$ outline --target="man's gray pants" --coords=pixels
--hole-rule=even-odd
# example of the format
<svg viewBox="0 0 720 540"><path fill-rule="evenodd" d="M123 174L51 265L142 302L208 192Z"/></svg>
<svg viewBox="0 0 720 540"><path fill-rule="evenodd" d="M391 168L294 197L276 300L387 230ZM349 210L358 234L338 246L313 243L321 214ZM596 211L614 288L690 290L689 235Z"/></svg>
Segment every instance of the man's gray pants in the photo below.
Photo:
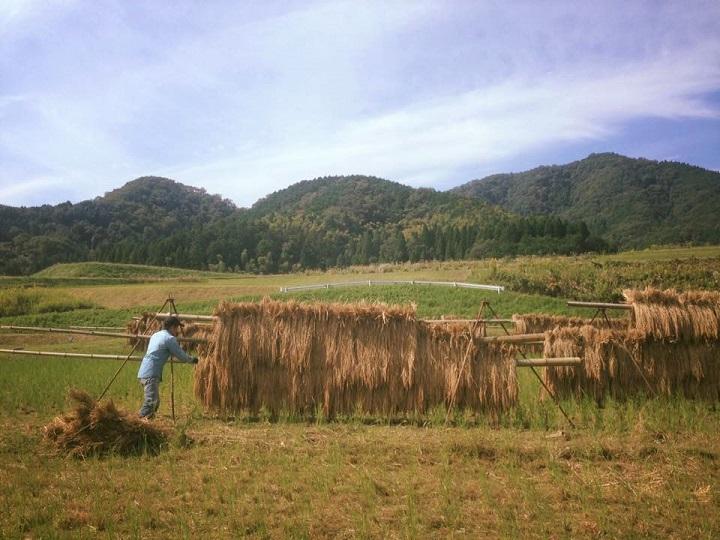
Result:
<svg viewBox="0 0 720 540"><path fill-rule="evenodd" d="M144 400L141 408L139 412L139 416L142 417L152 418L158 409L159 408L160 400L159 386L160 382L159 378L155 377L151 377L149 378L140 378L139 381L144 388Z"/></svg>

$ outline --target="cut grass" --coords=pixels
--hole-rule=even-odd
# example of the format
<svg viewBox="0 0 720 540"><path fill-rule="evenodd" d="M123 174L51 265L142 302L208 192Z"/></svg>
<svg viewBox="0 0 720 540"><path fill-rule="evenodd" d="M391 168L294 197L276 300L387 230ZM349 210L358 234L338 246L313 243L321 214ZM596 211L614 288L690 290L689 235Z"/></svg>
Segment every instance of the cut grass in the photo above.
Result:
<svg viewBox="0 0 720 540"><path fill-rule="evenodd" d="M172 448L160 457L92 459L79 463L38 453L33 417L28 417L28 428L20 432L5 423L0 433L0 469L5 481L0 484L0 498L7 511L0 518L0 536L88 537L99 532L111 536L187 537L308 537L518 537L527 538L628 537L634 533L653 538L717 537L719 532L713 489L719 480L717 439L702 435L637 433L630 436L578 434L571 439L547 439L530 432L448 429L420 429L404 426L254 424L238 426L215 423L191 426L187 431L197 443L190 448Z"/></svg>
<svg viewBox="0 0 720 540"><path fill-rule="evenodd" d="M97 396L120 364L114 361L38 358L0 355L0 504L0 537L174 537L250 538L397 537L482 537L577 538L582 537L715 538L720 536L717 495L720 478L720 414L717 405L680 399L607 401L602 408L587 399L562 401L578 427L566 438L554 432L567 427L551 400L539 401L539 385L529 370L520 371L520 405L491 425L486 417L455 412L448 426L441 408L425 416L388 419L352 414L331 422L282 414L271 420L266 412L223 420L203 415L192 394L192 366L176 364L177 441L194 439L194 445L175 445L159 456L93 458L80 462L52 456L41 442L41 427L66 407L66 390L78 386ZM373 267L336 272L278 276L203 277L193 284L174 279L160 283L104 286L66 284L54 290L100 307L59 313L34 314L2 319L3 323L112 326L124 323L132 314L159 308L168 293L174 293L181 311L209 313L219 299L298 298L304 300L417 302L420 317L475 316L480 300L486 297L503 317L518 311L584 315L565 306L564 299L589 288L595 278L590 257L529 259ZM278 294L279 286L357 279L427 279L494 282L501 271L541 283L550 268L561 276L559 297L510 291L500 295L460 289L420 287L376 287ZM49 335L29 337L1 333L0 344L50 350L123 353L130 349L119 339ZM127 364L108 394L120 406L132 411L140 406L142 391L136 379L137 363ZM677 258L672 254L632 254L633 265L617 265L617 278L638 279L637 267L648 276L673 264L653 261ZM712 275L713 251L702 262L693 248L695 272L686 261L671 282L693 284L702 271ZM166 366L161 392L161 420L169 421L170 372Z"/></svg>

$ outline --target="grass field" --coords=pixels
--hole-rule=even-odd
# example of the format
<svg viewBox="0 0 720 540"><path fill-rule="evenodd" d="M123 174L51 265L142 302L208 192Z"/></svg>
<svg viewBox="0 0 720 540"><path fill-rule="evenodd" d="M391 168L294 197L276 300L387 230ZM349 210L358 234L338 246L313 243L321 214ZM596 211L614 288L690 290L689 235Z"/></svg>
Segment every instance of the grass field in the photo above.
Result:
<svg viewBox="0 0 720 540"><path fill-rule="evenodd" d="M119 366L118 362L0 355L0 538L199 538L426 538L719 538L720 414L717 404L675 399L652 399L604 403L569 400L562 403L578 427L570 430L551 401L538 399L540 387L529 371L520 372L520 405L497 420L457 411L446 425L444 409L422 417L386 419L358 415L331 421L283 416L276 420L263 413L255 417L216 418L197 407L192 394L192 366L175 366L177 423L172 445L158 456L92 458L83 461L57 456L41 440L41 427L64 408L67 389L78 386L97 396ZM69 273L56 268L58 283L32 284L36 305L56 305L47 311L31 307L0 319L0 324L117 326L139 311L158 309L168 293L175 295L181 311L210 313L219 299L295 298L305 300L415 302L421 317L472 316L484 298L504 317L516 312L573 313L564 303L579 290L589 294L600 270L610 276L603 286L608 290L622 283L622 272L633 287L643 276L654 285L675 268L668 286L717 288L719 248L676 248L601 257L543 258L387 266L285 276L196 275L189 282L182 271L158 283L147 269L122 276L133 282L81 282L107 276L76 266ZM1 348L128 353L130 347L112 338L0 333ZM281 286L369 279L424 279L497 283L512 289L500 294L461 289L414 286L357 287L287 294L277 292ZM123 368L109 395L121 406L135 411L142 397L134 363ZM160 421L169 426L170 374L166 366ZM0 296L8 304L27 287L0 283ZM558 287L541 294L532 289L555 270Z"/></svg>

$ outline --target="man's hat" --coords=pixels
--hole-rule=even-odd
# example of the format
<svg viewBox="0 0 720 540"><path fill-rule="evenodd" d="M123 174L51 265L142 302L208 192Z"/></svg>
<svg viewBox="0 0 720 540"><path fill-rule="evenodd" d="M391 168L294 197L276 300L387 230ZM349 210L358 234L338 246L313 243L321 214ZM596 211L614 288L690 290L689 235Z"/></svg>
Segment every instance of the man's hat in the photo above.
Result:
<svg viewBox="0 0 720 540"><path fill-rule="evenodd" d="M184 325L180 320L179 318L175 316L171 316L164 321L163 328L168 329L177 326L183 327Z"/></svg>

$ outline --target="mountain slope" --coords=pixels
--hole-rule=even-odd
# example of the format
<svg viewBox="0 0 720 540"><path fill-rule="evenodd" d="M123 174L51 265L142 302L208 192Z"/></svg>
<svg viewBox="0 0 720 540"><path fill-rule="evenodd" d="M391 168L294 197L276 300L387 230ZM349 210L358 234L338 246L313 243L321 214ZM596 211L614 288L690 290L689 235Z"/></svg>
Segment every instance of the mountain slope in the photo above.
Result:
<svg viewBox="0 0 720 540"><path fill-rule="evenodd" d="M249 211L251 216L264 217L271 215L300 215L321 220L342 218L343 223L335 223L353 230L371 224L385 224L407 222L414 220L436 220L475 221L505 218L509 213L479 200L470 200L451 193L422 188L418 189L394 182L374 177L356 175L328 177L302 181L269 195L255 203Z"/></svg>
<svg viewBox="0 0 720 540"><path fill-rule="evenodd" d="M187 232L236 213L238 209L230 202L219 197L165 178L145 177L131 181L122 187L97 198L75 204L44 205L40 207L18 208L0 206L0 273L15 274L30 274L54 263L98 260L169 265L177 261L167 250L151 249L156 244L172 245L186 238Z"/></svg>
<svg viewBox="0 0 720 540"><path fill-rule="evenodd" d="M584 220L593 232L622 247L642 247L654 244L691 242L701 243L720 242L720 173L681 163L634 159L612 153L592 154L585 159L565 165L541 167L520 173L495 175L473 181L453 189L453 193L473 197L523 215L553 215L570 220Z"/></svg>
<svg viewBox="0 0 720 540"><path fill-rule="evenodd" d="M496 256L516 254L574 253L606 247L602 241L589 235L585 224L565 222L554 217L527 219L475 199L428 189L416 189L378 178L355 176L323 178L299 183L260 200L250 209L239 209L224 199L164 178L143 177L92 201L34 208L0 207L0 274L30 274L58 262L98 261L183 267L199 269L274 272L380 262Z"/></svg>

